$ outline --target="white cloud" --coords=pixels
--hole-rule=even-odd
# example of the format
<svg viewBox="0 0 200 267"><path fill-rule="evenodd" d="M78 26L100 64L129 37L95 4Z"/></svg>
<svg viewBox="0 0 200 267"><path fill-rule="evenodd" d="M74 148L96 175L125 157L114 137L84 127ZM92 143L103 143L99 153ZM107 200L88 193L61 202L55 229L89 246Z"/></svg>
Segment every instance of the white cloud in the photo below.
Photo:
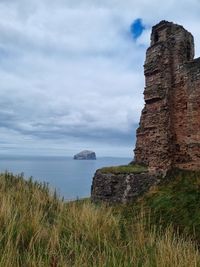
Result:
<svg viewBox="0 0 200 267"><path fill-rule="evenodd" d="M131 156L134 143L134 132L138 122L143 103L143 89L144 85L143 66L146 48L149 44L150 29L152 25L164 19L180 23L195 35L195 40L198 46L196 55L200 55L199 18L200 3L195 0L184 0L181 4L173 0L161 4L158 0L149 1L145 0L128 1L114 0L109 1L81 0L68 1L60 0L55 1L51 0L9 0L0 2L0 79L1 83L0 98L1 109L0 113L1 125L0 139L2 140L1 151L5 152L5 147L10 147L7 152L20 153L31 153L71 154L75 149L89 147L98 151L103 155L115 153L126 156ZM137 18L141 18L145 24L146 29L136 42L132 39L129 29L132 22Z"/></svg>

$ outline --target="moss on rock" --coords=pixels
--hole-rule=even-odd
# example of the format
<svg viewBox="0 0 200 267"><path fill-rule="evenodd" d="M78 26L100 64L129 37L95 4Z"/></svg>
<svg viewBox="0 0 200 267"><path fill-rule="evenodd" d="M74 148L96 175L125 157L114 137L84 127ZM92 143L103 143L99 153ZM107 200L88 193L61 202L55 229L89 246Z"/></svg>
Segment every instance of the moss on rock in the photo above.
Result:
<svg viewBox="0 0 200 267"><path fill-rule="evenodd" d="M104 173L121 174L137 173L141 173L146 172L148 171L147 167L144 165L135 164L131 164L129 165L113 166L109 167L105 167L101 169L101 172Z"/></svg>

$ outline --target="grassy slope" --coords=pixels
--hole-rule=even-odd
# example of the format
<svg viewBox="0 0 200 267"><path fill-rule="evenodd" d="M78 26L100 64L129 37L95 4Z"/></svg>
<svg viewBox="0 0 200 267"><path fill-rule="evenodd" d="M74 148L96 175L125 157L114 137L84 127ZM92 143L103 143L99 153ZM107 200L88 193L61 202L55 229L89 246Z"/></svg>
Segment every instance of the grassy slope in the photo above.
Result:
<svg viewBox="0 0 200 267"><path fill-rule="evenodd" d="M191 184L179 173L176 181L170 185L163 185L159 188L155 188L136 205L111 207L92 205L89 200L65 203L49 192L48 187L31 181L26 181L20 176L16 177L7 173L0 175L0 267L22 266L26 267L33 266L71 267L75 266L79 267L90 266L98 267L102 266L111 267L118 266L123 267L136 266L140 267L189 266L200 266L200 254L195 245L188 236L186 239L174 232L171 222L177 225L184 221L179 217L193 209L190 214L185 217L183 228L186 227L190 233L192 224L191 220L199 221L198 200L200 192L198 184L198 176L193 176ZM150 207L155 213L155 226L144 211ZM159 224L160 216L164 219L166 229L160 229ZM179 197L175 197L175 192L180 192ZM181 184L184 180L186 185ZM141 209L142 206L147 208Z"/></svg>
<svg viewBox="0 0 200 267"><path fill-rule="evenodd" d="M174 170L168 174L168 179L166 182L159 186L152 188L149 193L142 198L139 202L139 204L143 204L145 207L150 209L152 213L151 219L153 223L160 224L165 227L171 224L177 229L191 236L193 235L200 245L200 172L183 171L179 170Z"/></svg>

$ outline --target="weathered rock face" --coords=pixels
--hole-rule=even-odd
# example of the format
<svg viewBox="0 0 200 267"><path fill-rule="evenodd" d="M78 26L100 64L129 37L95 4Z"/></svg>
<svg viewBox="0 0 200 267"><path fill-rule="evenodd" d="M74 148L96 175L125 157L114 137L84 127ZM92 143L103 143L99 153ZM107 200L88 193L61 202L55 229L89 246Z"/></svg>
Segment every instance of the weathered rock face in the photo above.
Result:
<svg viewBox="0 0 200 267"><path fill-rule="evenodd" d="M95 202L102 201L106 202L119 203L128 203L140 196L144 193L148 191L151 186L156 184L160 182L160 177L155 175L151 175L147 172L148 173L138 173L122 174L104 173L100 170L97 170L94 176L91 194L91 200Z"/></svg>
<svg viewBox="0 0 200 267"><path fill-rule="evenodd" d="M171 168L175 167L192 170L200 169L200 58L193 60L194 54L194 47L193 36L181 26L166 21L162 21L153 27L151 37L151 45L147 51L144 69L146 84L144 92L145 106L142 112L140 123L137 133L137 139L135 151L135 161L139 163L144 163L148 165L150 172L166 171Z"/></svg>
<svg viewBox="0 0 200 267"><path fill-rule="evenodd" d="M74 158L76 160L96 160L96 156L95 152L86 150L83 151L75 155Z"/></svg>

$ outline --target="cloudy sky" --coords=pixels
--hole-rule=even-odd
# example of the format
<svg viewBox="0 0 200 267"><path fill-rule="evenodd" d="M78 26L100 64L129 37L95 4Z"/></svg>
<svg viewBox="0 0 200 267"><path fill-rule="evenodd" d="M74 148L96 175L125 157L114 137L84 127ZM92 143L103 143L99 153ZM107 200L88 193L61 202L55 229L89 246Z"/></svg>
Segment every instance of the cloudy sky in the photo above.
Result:
<svg viewBox="0 0 200 267"><path fill-rule="evenodd" d="M98 156L117 156L132 157L135 143L135 130L138 125L141 110L143 106L143 90L144 86L143 67L145 51L148 46L151 27L163 19L180 23L194 35L196 46L196 56L200 56L200 0L170 0L162 2L158 0L100 0L0 0L0 154L31 155L64 155L69 156L83 149L95 150Z"/></svg>

